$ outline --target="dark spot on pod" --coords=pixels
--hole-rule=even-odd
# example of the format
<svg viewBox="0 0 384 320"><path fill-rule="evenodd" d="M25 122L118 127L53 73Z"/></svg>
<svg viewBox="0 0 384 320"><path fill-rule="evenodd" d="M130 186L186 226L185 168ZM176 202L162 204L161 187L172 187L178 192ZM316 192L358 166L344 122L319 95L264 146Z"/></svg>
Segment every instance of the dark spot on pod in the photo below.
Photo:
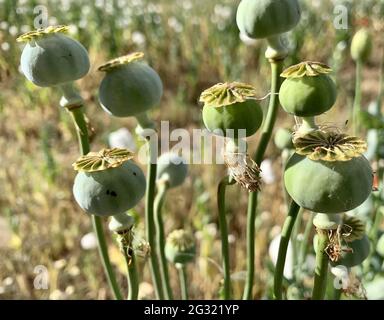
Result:
<svg viewBox="0 0 384 320"><path fill-rule="evenodd" d="M138 174L135 172L133 172L133 175L136 176Z"/></svg>
<svg viewBox="0 0 384 320"><path fill-rule="evenodd" d="M109 195L110 195L110 191L108 190L106 190L106 194Z"/></svg>
<svg viewBox="0 0 384 320"><path fill-rule="evenodd" d="M118 194L114 191L111 191L110 194L111 196L116 197L117 195Z"/></svg>

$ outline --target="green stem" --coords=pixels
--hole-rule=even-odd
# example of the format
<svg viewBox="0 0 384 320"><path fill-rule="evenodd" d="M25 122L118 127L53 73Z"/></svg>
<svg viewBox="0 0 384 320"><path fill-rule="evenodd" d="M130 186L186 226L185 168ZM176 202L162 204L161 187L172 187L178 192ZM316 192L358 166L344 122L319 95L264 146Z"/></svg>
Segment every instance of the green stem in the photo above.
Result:
<svg viewBox="0 0 384 320"><path fill-rule="evenodd" d="M155 151L149 138L147 138L148 142L147 144L149 149L149 156L147 178L146 203L145 217L146 229L146 236L150 247L152 251L149 261L151 274L156 294L158 299L164 299L161 283L161 277L158 262L154 251L156 247L155 234L154 209L154 203L156 183L156 177L157 165L155 160L156 156Z"/></svg>
<svg viewBox="0 0 384 320"><path fill-rule="evenodd" d="M300 208L296 220L299 222L294 225L291 237L292 249L292 264L295 270L298 266L298 258L299 252L298 239L298 235L300 228L303 214L304 210L303 208ZM294 277L295 279L296 275L294 272Z"/></svg>
<svg viewBox="0 0 384 320"><path fill-rule="evenodd" d="M162 209L168 187L168 183L158 183L157 194L154 201L155 221L156 233L157 239L156 240L157 249L156 249L158 257L160 264L160 269L163 287L164 294L166 299L173 299L172 289L170 284L168 268L167 260L165 254L164 247L165 249L165 239L164 226L162 216Z"/></svg>
<svg viewBox="0 0 384 320"><path fill-rule="evenodd" d="M175 267L177 267L179 276L181 293L181 299L184 300L188 300L188 290L187 279L186 268L185 264L179 264Z"/></svg>
<svg viewBox="0 0 384 320"><path fill-rule="evenodd" d="M231 299L231 290L230 267L229 247L228 240L228 231L226 218L225 205L225 198L226 186L229 184L228 177L225 177L219 184L217 194L217 202L219 214L219 224L221 236L221 246L224 276L224 299L226 300Z"/></svg>
<svg viewBox="0 0 384 320"><path fill-rule="evenodd" d="M99 252L104 270L106 276L110 287L114 295L116 300L121 300L122 296L117 283L115 274L109 259L108 250L106 242L101 218L98 216L92 215L92 222L93 226L98 242L98 246ZM87 127L82 107L72 108L74 109L69 110L71 117L76 127L76 130L79 143L79 147L82 155L86 154L90 151L90 147Z"/></svg>
<svg viewBox="0 0 384 320"><path fill-rule="evenodd" d="M283 67L283 60L278 61L271 61L271 93L267 114L263 126L259 145L254 157L255 162L260 165L271 137L278 110L278 99L277 95L282 81L279 75L282 71ZM258 192L251 192L248 199L247 220L247 233L246 237L247 249L247 272L245 285L243 295L243 300L248 300L252 298L252 292L254 277L255 242L255 224L257 205L257 200Z"/></svg>
<svg viewBox="0 0 384 320"><path fill-rule="evenodd" d="M107 278L109 285L114 295L116 300L122 300L123 297L119 289L115 275L109 257L108 253L108 249L105 237L101 217L94 215L92 215L92 220L93 228L97 238L98 242L98 246L99 254L101 258L104 269L105 274Z"/></svg>
<svg viewBox="0 0 384 320"><path fill-rule="evenodd" d="M127 300L137 300L138 298L139 286L138 274L137 270L135 252L134 254L133 249L128 256L128 252L124 252L125 261L126 261L128 276L128 293Z"/></svg>
<svg viewBox="0 0 384 320"><path fill-rule="evenodd" d="M353 127L354 133L355 135L359 133L360 126L359 121L358 115L361 110L362 97L361 90L361 84L362 76L363 62L359 59L356 63L356 75L355 90L355 94L353 108Z"/></svg>
<svg viewBox="0 0 384 320"><path fill-rule="evenodd" d="M325 251L329 241L327 232L320 230L318 233L318 243L316 253L316 260L315 275L314 286L312 296L312 300L323 300L325 296L327 282L328 266L328 257Z"/></svg>
<svg viewBox="0 0 384 320"><path fill-rule="evenodd" d="M306 257L308 249L308 244L311 231L313 226L313 222L314 214L310 214L307 222L305 228L302 241L300 245L298 257L298 263L296 275L296 279L299 279Z"/></svg>
<svg viewBox="0 0 384 320"><path fill-rule="evenodd" d="M288 214L286 218L282 229L281 236L278 253L278 258L276 264L274 279L274 294L275 298L281 300L282 298L282 287L284 271L286 256L290 238L298 213L301 207L292 200Z"/></svg>

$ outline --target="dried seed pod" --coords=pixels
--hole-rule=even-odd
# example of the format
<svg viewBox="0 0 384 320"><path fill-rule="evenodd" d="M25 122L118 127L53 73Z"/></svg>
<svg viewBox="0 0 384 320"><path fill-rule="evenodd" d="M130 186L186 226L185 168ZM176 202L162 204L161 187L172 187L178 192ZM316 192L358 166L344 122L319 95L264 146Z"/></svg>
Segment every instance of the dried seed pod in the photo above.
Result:
<svg viewBox="0 0 384 320"><path fill-rule="evenodd" d="M113 216L124 212L134 207L141 199L144 196L146 185L145 177L141 169L131 160L133 156L128 150L115 148L116 149L104 149L97 153L91 153L81 157L74 163L74 167L78 172L74 182L73 191L75 199L81 208L88 213L103 216Z"/></svg>
<svg viewBox="0 0 384 320"><path fill-rule="evenodd" d="M311 117L322 114L330 109L335 103L337 95L335 82L327 75L332 71L329 67L324 64L317 62L303 62L297 65L292 66L284 71L281 76L286 78L282 83L279 94L279 99L282 106L286 112L301 117Z"/></svg>
<svg viewBox="0 0 384 320"><path fill-rule="evenodd" d="M65 35L68 29L66 26L59 26L53 27L51 26L47 28L29 32L16 39L20 42L27 42L23 50L21 57L21 68L26 78L38 86L45 87L60 85L77 80L85 76L88 72L90 68L90 64L88 54L85 48L77 41Z"/></svg>
<svg viewBox="0 0 384 320"><path fill-rule="evenodd" d="M99 87L99 97L100 103L103 109L110 114L117 117L128 117L141 115L153 107L159 104L163 93L163 87L162 82L158 74L147 64L143 60L144 54L140 52L136 52L126 56L120 57L110 61L100 67L99 70L106 73Z"/></svg>

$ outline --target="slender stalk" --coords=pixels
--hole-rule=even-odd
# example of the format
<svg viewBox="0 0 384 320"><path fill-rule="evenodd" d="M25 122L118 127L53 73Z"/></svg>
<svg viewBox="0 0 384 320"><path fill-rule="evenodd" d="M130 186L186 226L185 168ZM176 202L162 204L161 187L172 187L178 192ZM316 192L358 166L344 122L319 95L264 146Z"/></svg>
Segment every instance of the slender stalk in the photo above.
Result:
<svg viewBox="0 0 384 320"><path fill-rule="evenodd" d="M303 214L304 210L303 208L300 208L296 220L299 222L294 225L293 230L291 235L292 251L292 260L293 258L292 264L295 269L298 267L299 244L298 241L298 235L300 228ZM296 275L294 272L294 277L295 279Z"/></svg>
<svg viewBox="0 0 384 320"><path fill-rule="evenodd" d="M228 231L226 218L225 205L225 198L226 186L229 184L228 177L225 177L219 184L217 194L217 202L219 214L219 224L221 236L221 243L222 259L224 275L224 299L226 300L231 299L231 290L230 267L229 249L228 238Z"/></svg>
<svg viewBox="0 0 384 320"><path fill-rule="evenodd" d="M319 230L318 235L318 242L316 254L316 260L315 275L314 286L312 296L312 300L323 300L325 296L327 282L328 266L328 257L325 251L328 244L328 236L326 231Z"/></svg>
<svg viewBox="0 0 384 320"><path fill-rule="evenodd" d="M168 183L159 183L158 185L157 194L154 201L155 220L156 236L156 243L157 247L156 249L158 257L160 264L160 269L164 294L166 299L173 299L172 289L170 284L168 268L167 260L165 254L164 247L165 249L165 243L164 226L162 216L162 209L168 187Z"/></svg>
<svg viewBox="0 0 384 320"><path fill-rule="evenodd" d="M255 162L260 165L271 137L277 114L278 108L278 99L277 95L282 81L279 75L282 71L283 67L283 60L271 61L271 94L267 114L263 126L260 141L254 157ZM247 272L245 285L243 295L243 300L248 300L252 298L252 292L254 277L255 242L255 224L257 204L257 199L258 193L256 192L249 193L247 215L247 233L246 237L247 249Z"/></svg>
<svg viewBox="0 0 384 320"><path fill-rule="evenodd" d="M360 126L359 121L358 115L361 110L362 96L361 91L362 71L363 67L363 63L361 60L357 60L359 61L356 61L356 75L355 90L355 94L353 108L353 116L352 114L353 122L353 127L354 133L355 135L359 133Z"/></svg>
<svg viewBox="0 0 384 320"><path fill-rule="evenodd" d="M139 284L138 275L136 261L136 257L134 252L133 251L129 253L124 250L124 255L127 267L128 277L128 293L127 300L138 300Z"/></svg>
<svg viewBox="0 0 384 320"><path fill-rule="evenodd" d="M177 267L179 276L181 293L181 299L184 300L188 300L188 287L187 282L186 265L184 264L178 264Z"/></svg>
<svg viewBox="0 0 384 320"><path fill-rule="evenodd" d="M308 243L310 234L313 226L313 222L314 214L310 214L304 230L303 239L300 245L298 257L298 266L296 270L296 277L298 280L301 273L302 268L305 261L308 249Z"/></svg>
<svg viewBox="0 0 384 320"><path fill-rule="evenodd" d="M92 220L93 228L97 238L98 242L98 246L99 252L104 270L106 276L110 287L114 295L116 300L121 300L122 296L117 283L115 274L109 259L108 250L106 242L101 218L95 215L92 215ZM71 117L76 127L77 136L78 138L80 151L82 155L86 154L90 151L90 147L87 127L82 107L77 107L69 110Z"/></svg>
<svg viewBox="0 0 384 320"><path fill-rule="evenodd" d="M147 138L148 142L149 156L147 178L146 203L145 217L146 229L146 236L152 251L149 261L151 274L156 294L158 299L164 299L158 262L154 251L156 247L155 234L154 209L154 203L156 183L156 177L157 165L155 160L156 158L155 151L153 147L149 138Z"/></svg>
<svg viewBox="0 0 384 320"><path fill-rule="evenodd" d="M281 236L278 253L278 258L276 264L274 279L274 295L276 299L282 299L282 286L284 270L285 263L288 246L291 235L298 213L301 207L292 200L288 214L285 220L281 234Z"/></svg>

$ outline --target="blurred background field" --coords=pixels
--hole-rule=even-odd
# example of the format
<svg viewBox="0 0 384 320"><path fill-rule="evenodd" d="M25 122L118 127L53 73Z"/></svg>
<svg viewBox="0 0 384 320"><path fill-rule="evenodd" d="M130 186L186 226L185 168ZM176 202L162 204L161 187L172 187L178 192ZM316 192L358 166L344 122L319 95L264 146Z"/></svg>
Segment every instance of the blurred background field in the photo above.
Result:
<svg viewBox="0 0 384 320"><path fill-rule="evenodd" d="M161 106L152 113L156 120L170 120L171 128L185 128L189 130L202 127L201 110L198 100L201 91L218 82L241 80L253 84L261 97L269 92L269 67L264 57L265 43L240 39L235 20L236 7L239 1L223 0L98 0L94 1L78 0L0 0L0 272L0 299L98 299L111 298L96 249L92 246L92 237L81 240L91 229L91 220L75 204L71 190L75 174L71 166L78 154L74 131L66 112L58 106L60 95L52 89L40 89L29 83L19 71L19 62L22 46L15 41L17 36L33 29L35 15L33 10L38 4L48 7L50 25L65 24L71 26L71 32L89 51L92 67L91 72L77 84L86 100L86 111L93 130L93 149L97 150L107 145L109 133L123 127L134 133L135 121L130 119L113 119L100 109L97 98L97 89L102 75L97 71L97 67L108 59L135 51L144 51L149 64L159 72L166 88ZM299 25L289 36L293 52L286 62L287 66L305 60L322 61L332 66L339 89L337 105L320 120L343 127L348 119L354 93L354 65L349 54L350 40L356 29L368 25L374 36L374 52L364 71L363 92L365 106L376 97L379 87L379 67L384 43L384 1L300 0L304 14ZM187 183L170 193L164 211L167 231L184 226L194 230L198 244L198 256L194 264L189 266L191 298L219 298L221 281L220 254L220 240L217 223L216 194L217 183L225 173L224 166L192 165ZM281 183L281 153L271 142L266 155L272 168L265 170L267 176L263 189L257 222L255 299L270 297L272 276L268 251L268 243L279 231L285 215L285 207ZM231 261L236 294L239 298L243 284L245 265L245 233L247 194L236 186L228 191L228 216L230 225ZM349 7L348 29L336 30L333 23L335 18L334 9L338 3ZM46 266L49 274L49 290L35 290L33 283L38 265ZM109 237L110 251L123 287L125 267L113 239ZM148 268L140 268L142 275L141 297L152 297ZM137 208L135 213L139 222L135 236L142 237L143 201ZM280 110L277 127L294 125L293 119ZM176 292L178 287L176 272L172 270L172 282ZM258 139L257 134L249 143L251 151L255 149ZM305 212L303 221L309 216Z"/></svg>

